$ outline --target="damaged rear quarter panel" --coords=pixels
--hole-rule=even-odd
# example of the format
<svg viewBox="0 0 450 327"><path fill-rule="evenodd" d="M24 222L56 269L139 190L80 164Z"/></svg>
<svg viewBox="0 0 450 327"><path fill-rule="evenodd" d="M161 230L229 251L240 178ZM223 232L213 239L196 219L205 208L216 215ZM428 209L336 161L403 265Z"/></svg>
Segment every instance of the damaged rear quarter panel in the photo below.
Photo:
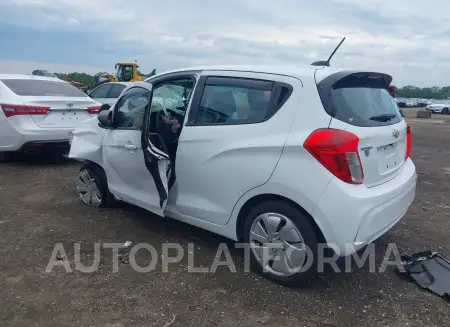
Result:
<svg viewBox="0 0 450 327"><path fill-rule="evenodd" d="M71 145L69 154L69 158L82 161L89 160L103 166L102 146L104 137L107 130L99 126L97 117L93 117L85 121L73 131Z"/></svg>

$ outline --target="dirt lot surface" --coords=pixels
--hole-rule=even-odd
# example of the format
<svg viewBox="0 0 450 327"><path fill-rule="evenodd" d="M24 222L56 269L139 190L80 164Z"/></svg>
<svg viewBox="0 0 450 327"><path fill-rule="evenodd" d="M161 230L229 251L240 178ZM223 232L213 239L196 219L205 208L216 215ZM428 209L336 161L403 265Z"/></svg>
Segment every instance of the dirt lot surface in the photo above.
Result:
<svg viewBox="0 0 450 327"><path fill-rule="evenodd" d="M173 321L170 326L386 326L447 326L450 318L450 303L399 278L391 267L384 274L370 273L367 266L347 274L326 274L316 279L307 288L291 289L274 284L253 274L242 272L243 250L231 250L239 272L231 274L227 268L219 268L215 274L187 273L187 259L169 266L169 273L163 273L160 262L151 273L137 273L127 262L119 264L119 272L112 271L112 250L102 248L99 269L91 274L74 270L67 274L62 266L56 267L49 274L45 271L55 243L62 243L71 267L75 268L73 243L81 241L81 260L86 266L92 261L95 243L122 243L126 241L150 243L159 251L163 242L180 242L187 253L189 243L195 243L195 264L210 266L219 244L227 240L207 232L167 219L160 219L142 210L128 206L112 209L96 209L84 205L78 200L74 187L74 177L79 167L78 163L57 159L40 158L29 160L19 158L0 166L0 326L166 326ZM376 243L378 256L382 258L388 243L395 242L403 255L430 249L450 256L450 121L447 117L435 116L432 120L409 119L413 132L413 158L417 167L419 181L417 198L404 219ZM138 261L143 264L151 258L147 251L138 252ZM414 116L414 111L406 109L406 116Z"/></svg>

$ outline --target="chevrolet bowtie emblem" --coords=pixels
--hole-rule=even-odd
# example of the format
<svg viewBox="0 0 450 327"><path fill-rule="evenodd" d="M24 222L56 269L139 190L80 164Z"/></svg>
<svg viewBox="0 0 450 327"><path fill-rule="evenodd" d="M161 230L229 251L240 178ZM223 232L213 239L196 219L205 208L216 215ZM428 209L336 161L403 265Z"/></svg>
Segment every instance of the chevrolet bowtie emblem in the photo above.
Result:
<svg viewBox="0 0 450 327"><path fill-rule="evenodd" d="M365 147L361 148L361 149L364 153L367 158L370 154L370 150L374 147L370 146Z"/></svg>

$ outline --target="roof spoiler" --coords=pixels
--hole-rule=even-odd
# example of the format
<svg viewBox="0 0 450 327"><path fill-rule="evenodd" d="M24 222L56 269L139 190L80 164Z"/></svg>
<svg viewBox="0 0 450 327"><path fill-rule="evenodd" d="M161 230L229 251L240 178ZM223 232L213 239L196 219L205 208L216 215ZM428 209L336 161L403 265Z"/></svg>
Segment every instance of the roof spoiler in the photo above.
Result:
<svg viewBox="0 0 450 327"><path fill-rule="evenodd" d="M327 61L317 61L312 63L311 65L314 66L324 66L328 67L330 66L330 62L334 55L340 47L344 41L345 41L346 37L344 37L334 50L330 56Z"/></svg>

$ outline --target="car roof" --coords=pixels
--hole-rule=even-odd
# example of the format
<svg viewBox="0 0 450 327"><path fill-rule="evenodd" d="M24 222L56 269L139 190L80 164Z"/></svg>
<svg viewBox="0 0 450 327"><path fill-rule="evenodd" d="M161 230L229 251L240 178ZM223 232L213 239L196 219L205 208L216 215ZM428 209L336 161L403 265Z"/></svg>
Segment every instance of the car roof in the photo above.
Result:
<svg viewBox="0 0 450 327"><path fill-rule="evenodd" d="M34 75L22 74L0 74L0 80L5 79L24 79L37 80L41 80L56 81L65 82L65 81L55 77L50 77Z"/></svg>
<svg viewBox="0 0 450 327"><path fill-rule="evenodd" d="M206 70L221 71L229 71L250 72L283 75L300 78L305 77L313 77L316 70L322 70L322 78L327 77L323 75L329 75L346 69L335 68L314 66L310 65L288 66L255 65L212 65L210 66L205 66L189 67L166 71L151 77L145 80L150 80L155 77L173 73L188 71L202 71Z"/></svg>
<svg viewBox="0 0 450 327"><path fill-rule="evenodd" d="M101 84L100 87L101 85L112 84L118 84L122 85L127 86L133 83L134 82L124 82L118 81L120 82L109 82Z"/></svg>

